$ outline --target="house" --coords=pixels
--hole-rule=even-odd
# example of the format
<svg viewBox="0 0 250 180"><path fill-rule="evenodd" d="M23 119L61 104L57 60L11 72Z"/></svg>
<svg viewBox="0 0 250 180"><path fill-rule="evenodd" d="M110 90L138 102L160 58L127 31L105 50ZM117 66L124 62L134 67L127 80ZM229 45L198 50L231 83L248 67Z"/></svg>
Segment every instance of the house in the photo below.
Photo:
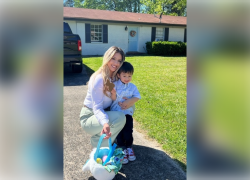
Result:
<svg viewBox="0 0 250 180"><path fill-rule="evenodd" d="M68 22L74 34L75 33L80 35L82 42L82 55L103 55L110 46L118 46L122 48L125 53L132 52L146 53L146 42L151 41L179 41L186 42L186 31L187 19L186 17L162 15L160 20L159 15L125 12L103 10L87 9L80 8L64 7L64 22Z"/></svg>

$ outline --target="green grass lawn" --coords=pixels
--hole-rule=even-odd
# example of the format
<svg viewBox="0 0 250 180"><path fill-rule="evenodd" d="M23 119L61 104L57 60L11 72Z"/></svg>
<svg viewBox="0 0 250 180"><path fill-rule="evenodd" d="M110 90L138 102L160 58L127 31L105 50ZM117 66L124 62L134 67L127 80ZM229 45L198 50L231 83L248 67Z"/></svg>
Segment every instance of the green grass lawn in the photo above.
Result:
<svg viewBox="0 0 250 180"><path fill-rule="evenodd" d="M136 104L136 110L133 117L139 123L141 128L147 131L149 137L156 139L162 146L165 151L182 166L185 171L186 167L186 57L173 57L151 56L133 56L129 57L126 57L126 61L130 62L134 67L134 73L132 82L136 85L141 95L141 99ZM92 74L92 70L96 71L102 64L102 57L93 57L89 58L83 58L83 62L87 69L88 73Z"/></svg>

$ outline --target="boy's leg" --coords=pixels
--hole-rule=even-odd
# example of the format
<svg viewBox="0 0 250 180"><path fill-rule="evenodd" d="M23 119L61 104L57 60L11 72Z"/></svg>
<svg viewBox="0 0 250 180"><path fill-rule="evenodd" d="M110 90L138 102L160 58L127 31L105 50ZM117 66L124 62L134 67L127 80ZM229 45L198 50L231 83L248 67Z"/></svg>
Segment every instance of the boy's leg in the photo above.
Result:
<svg viewBox="0 0 250 180"><path fill-rule="evenodd" d="M126 150L126 145L124 137L124 127L123 128L119 133L116 138L117 140L117 145L124 150L125 148ZM127 124L125 122L125 125L124 126Z"/></svg>
<svg viewBox="0 0 250 180"><path fill-rule="evenodd" d="M126 122L123 128L120 132L117 137L117 143L120 148L122 148L125 155L123 158L122 163L123 164L127 164L129 162L128 159L128 151L126 145L126 140L125 142L126 138L125 140L126 130L125 132L126 128Z"/></svg>
<svg viewBox="0 0 250 180"><path fill-rule="evenodd" d="M131 147L133 143L133 134L132 136L133 130L133 119L131 115L126 115L126 123L123 129L123 136L126 143L126 144L127 147Z"/></svg>
<svg viewBox="0 0 250 180"><path fill-rule="evenodd" d="M133 140L133 134L132 136L133 130L133 119L131 115L126 115L126 125L124 127L124 136L126 140L127 150L126 148L127 152L126 150L127 154L127 157L129 161L133 161L137 158L136 157L132 148Z"/></svg>
<svg viewBox="0 0 250 180"><path fill-rule="evenodd" d="M121 130L119 134L118 133L116 140L117 138L117 144L119 147L120 148L124 149L123 150L127 147L126 146L123 136L123 130Z"/></svg>

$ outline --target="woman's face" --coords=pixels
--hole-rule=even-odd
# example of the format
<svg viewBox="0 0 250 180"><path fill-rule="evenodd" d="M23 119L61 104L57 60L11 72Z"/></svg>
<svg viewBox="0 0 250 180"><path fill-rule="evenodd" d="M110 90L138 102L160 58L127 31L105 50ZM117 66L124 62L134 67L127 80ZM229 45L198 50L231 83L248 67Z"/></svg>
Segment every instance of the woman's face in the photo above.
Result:
<svg viewBox="0 0 250 180"><path fill-rule="evenodd" d="M111 74L117 70L118 69L119 69L122 62L122 57L120 53L115 53L114 55L107 64L111 73Z"/></svg>

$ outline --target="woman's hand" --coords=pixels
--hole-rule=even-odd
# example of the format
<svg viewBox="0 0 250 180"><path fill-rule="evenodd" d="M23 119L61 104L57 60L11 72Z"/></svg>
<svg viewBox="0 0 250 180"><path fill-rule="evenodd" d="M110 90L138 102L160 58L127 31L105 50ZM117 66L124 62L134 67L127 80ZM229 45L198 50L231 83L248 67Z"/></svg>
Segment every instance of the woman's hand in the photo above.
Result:
<svg viewBox="0 0 250 180"><path fill-rule="evenodd" d="M103 128L101 132L101 136L102 134L106 134L107 135L103 138L105 139L109 139L107 138L111 137L110 127L108 123L105 123L103 126Z"/></svg>
<svg viewBox="0 0 250 180"><path fill-rule="evenodd" d="M111 94L116 94L116 91L114 87L111 92Z"/></svg>
<svg viewBox="0 0 250 180"><path fill-rule="evenodd" d="M114 87L111 92L111 98L114 102L116 99L116 91Z"/></svg>
<svg viewBox="0 0 250 180"><path fill-rule="evenodd" d="M133 106L135 103L136 102L140 99L139 98L133 97L129 99L126 97L124 97L122 98L126 100L124 102L120 102L118 103L123 110L128 109L128 108Z"/></svg>

